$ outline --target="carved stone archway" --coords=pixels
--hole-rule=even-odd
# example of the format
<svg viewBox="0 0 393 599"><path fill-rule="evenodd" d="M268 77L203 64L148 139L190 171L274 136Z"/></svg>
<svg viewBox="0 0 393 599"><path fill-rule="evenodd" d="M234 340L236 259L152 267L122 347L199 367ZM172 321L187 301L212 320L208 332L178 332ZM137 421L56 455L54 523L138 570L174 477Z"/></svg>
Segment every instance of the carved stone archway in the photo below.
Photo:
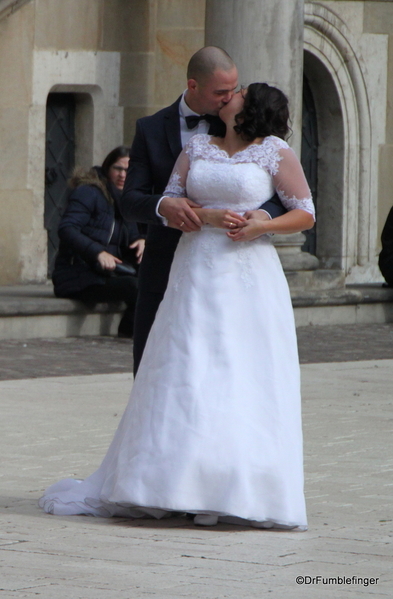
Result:
<svg viewBox="0 0 393 599"><path fill-rule="evenodd" d="M377 221L377 211L373 209L376 198L372 198L371 187L372 140L370 107L364 78L351 33L343 21L326 7L316 3L306 3L304 39L305 57L304 66L316 103L319 130L322 134L319 170L319 217L318 232L319 246L316 251L325 268L341 268L348 276L355 268L365 266L373 257L373 247L370 241L376 235Z"/></svg>

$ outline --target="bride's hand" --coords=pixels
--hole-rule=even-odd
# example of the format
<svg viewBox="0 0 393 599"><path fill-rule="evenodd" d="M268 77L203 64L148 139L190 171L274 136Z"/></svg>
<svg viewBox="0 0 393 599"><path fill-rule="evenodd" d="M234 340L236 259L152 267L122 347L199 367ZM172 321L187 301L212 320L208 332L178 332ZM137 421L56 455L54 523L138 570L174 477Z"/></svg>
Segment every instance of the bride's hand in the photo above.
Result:
<svg viewBox="0 0 393 599"><path fill-rule="evenodd" d="M216 209L200 208L198 209L194 209L204 224L208 224L216 228L233 229L239 230L246 222L246 218L243 216L229 209Z"/></svg>
<svg viewBox="0 0 393 599"><path fill-rule="evenodd" d="M245 213L246 221L241 226L226 233L234 241L250 241L268 232L266 225L270 222L269 216L264 211L256 210L254 211L249 211Z"/></svg>

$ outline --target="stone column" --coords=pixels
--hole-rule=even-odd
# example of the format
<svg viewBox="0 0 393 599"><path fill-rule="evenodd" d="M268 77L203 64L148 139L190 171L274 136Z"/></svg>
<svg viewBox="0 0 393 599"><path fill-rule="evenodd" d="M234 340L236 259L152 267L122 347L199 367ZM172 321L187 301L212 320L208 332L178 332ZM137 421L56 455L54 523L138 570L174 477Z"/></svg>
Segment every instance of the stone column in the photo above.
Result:
<svg viewBox="0 0 393 599"><path fill-rule="evenodd" d="M304 0L206 0L205 41L206 45L216 45L222 47L231 55L238 67L240 84L248 84L254 81L266 82L281 89L288 95L290 102L292 125L294 132L291 144L298 153L300 149L301 137L303 51Z"/></svg>
<svg viewBox="0 0 393 599"><path fill-rule="evenodd" d="M299 157L300 156L301 142L302 110L303 44L304 0L206 0L205 44L219 46L226 50L234 60L239 70L239 83L246 85L255 81L267 82L280 88L289 96L293 134L289 142ZM318 261L316 257L299 250L305 237L301 233L290 236L276 236L276 243L285 270L315 270L318 266Z"/></svg>

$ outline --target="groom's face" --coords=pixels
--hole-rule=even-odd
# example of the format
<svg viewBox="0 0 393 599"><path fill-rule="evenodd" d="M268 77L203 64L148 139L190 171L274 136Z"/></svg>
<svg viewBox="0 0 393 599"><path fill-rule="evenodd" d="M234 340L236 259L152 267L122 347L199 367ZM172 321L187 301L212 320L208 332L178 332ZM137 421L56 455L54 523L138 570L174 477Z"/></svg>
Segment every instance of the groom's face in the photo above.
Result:
<svg viewBox="0 0 393 599"><path fill-rule="evenodd" d="M200 82L191 79L188 83L187 103L189 104L190 108L199 114L206 114L217 115L222 107L231 100L238 84L238 76L237 69L234 68L228 71L217 70L209 77Z"/></svg>

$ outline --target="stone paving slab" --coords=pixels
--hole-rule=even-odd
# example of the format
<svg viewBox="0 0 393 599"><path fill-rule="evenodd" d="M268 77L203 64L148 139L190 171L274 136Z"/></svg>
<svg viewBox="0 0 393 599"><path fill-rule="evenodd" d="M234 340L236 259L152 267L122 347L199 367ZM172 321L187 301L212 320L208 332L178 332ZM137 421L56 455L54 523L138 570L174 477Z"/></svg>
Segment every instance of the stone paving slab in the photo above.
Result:
<svg viewBox="0 0 393 599"><path fill-rule="evenodd" d="M85 477L98 466L108 446L127 401L132 380L128 373L12 380L0 382L1 422L0 426L1 482L0 515L0 598L87 599L208 599L273 597L278 599L391 597L393 585L392 546L392 479L393 461L391 449L393 360L302 365L306 488L310 530L303 533L258 530L221 524L212 528L197 528L184 517L156 520L103 519L79 516L59 517L44 514L37 506L37 499L48 484L65 476ZM377 584L356 583L359 577L379 579ZM311 577L302 585L295 582L298 576ZM351 582L340 582L346 576Z"/></svg>
<svg viewBox="0 0 393 599"><path fill-rule="evenodd" d="M122 372L127 373L132 372L132 341L127 339L119 339L115 337L103 336L99 337L74 337L20 340L0 340L0 380L71 375L81 375ZM307 326L297 328L300 359L301 363L335 362L393 358L393 323L385 324L331 326Z"/></svg>

